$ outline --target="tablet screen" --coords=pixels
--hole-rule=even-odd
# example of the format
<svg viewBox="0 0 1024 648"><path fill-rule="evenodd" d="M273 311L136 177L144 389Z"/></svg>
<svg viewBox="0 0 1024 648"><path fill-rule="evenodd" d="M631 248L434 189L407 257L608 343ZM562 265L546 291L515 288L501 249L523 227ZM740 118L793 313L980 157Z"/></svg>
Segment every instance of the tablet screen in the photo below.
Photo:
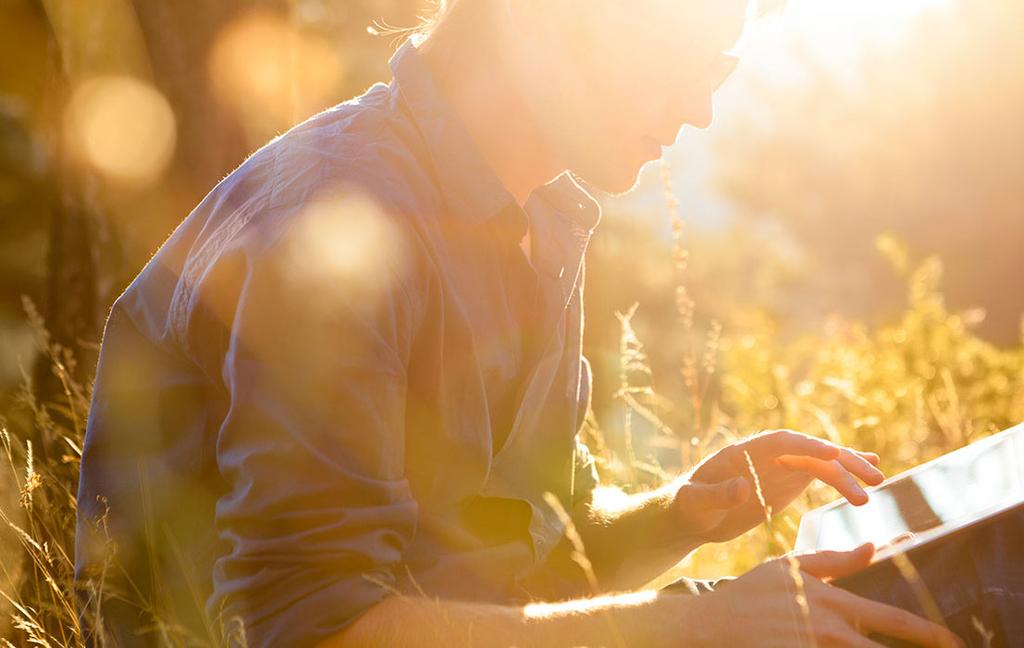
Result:
<svg viewBox="0 0 1024 648"><path fill-rule="evenodd" d="M847 550L869 541L881 548L917 538L929 537L970 524L980 519L1024 502L1024 425L972 444L903 473L868 491L870 495L869 503L856 508L843 500L809 512L802 521L797 547L800 551L818 549Z"/></svg>

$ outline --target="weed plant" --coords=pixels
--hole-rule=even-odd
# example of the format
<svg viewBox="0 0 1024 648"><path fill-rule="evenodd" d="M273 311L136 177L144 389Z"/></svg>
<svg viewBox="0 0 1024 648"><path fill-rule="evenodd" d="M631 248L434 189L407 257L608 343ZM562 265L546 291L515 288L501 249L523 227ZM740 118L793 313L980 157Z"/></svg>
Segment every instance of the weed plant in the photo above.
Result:
<svg viewBox="0 0 1024 648"><path fill-rule="evenodd" d="M878 245L908 286L908 308L894 324L878 327L835 319L820 333L785 341L766 317L739 331L725 331L714 322L698 330L695 307L686 288L685 230L665 169L663 175L674 237L675 300L680 334L689 342L678 364L687 393L659 394L643 344L633 329L634 318L643 316L636 307L618 315L621 325L619 399L624 417L621 429L602 429L589 414L582 435L597 457L603 486L632 491L652 488L728 442L763 429L789 428L823 436L833 441L878 453L890 475L1024 420L1024 329L1020 345L997 349L971 331L979 313L949 311L940 292L941 263L932 257L914 266L896 242L882 238ZM7 497L0 500L4 552L2 594L6 603L3 645L82 646L91 627L103 621L89 612L106 593L100 583L78 595L87 603L85 615L78 615L72 586L77 483L90 389L74 381L74 357L47 337L45 324L27 303L29 321L36 334L37 348L49 361L64 391L60 400L40 403L27 376L12 411L0 414L0 428ZM800 514L835 497L824 488L814 487L787 511L769 512L763 526L728 544L704 546L652 585L666 584L682 575L705 578L741 573L790 549ZM185 646L200 643L177 632L175 623L139 600L137 605L150 613L160 643ZM585 561L585 546L576 550Z"/></svg>

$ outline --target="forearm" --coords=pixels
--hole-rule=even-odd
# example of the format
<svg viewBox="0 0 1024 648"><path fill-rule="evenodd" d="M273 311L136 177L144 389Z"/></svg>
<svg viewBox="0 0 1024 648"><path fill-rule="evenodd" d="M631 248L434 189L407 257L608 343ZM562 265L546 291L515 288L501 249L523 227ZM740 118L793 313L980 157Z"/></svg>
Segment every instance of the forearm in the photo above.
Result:
<svg viewBox="0 0 1024 648"><path fill-rule="evenodd" d="M691 598L674 595L657 596L655 592L636 593L561 602L517 606L434 600L421 597L393 596L374 606L343 632L320 644L319 648L375 647L402 648L435 648L439 646L471 646L483 648L567 648L573 646L627 645L662 646L704 646L700 632L708 626L687 622L695 617Z"/></svg>
<svg viewBox="0 0 1024 648"><path fill-rule="evenodd" d="M700 544L698 540L681 528L670 508L675 494L685 477L681 477L654 491L633 495L623 495L619 501L607 502L602 498L582 504L574 514L574 521L599 584L604 591L623 591L643 586L675 565Z"/></svg>

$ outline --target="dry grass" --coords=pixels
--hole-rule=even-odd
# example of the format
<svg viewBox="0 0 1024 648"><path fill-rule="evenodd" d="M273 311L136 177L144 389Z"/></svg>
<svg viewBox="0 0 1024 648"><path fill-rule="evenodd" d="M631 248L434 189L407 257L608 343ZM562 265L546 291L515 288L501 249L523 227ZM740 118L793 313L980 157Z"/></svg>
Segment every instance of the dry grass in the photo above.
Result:
<svg viewBox="0 0 1024 648"><path fill-rule="evenodd" d="M48 359L63 391L63 400L53 403L39 403L27 373L17 399L17 411L10 417L0 416L0 438L8 488L17 495L17 505L6 504L0 511L0 517L21 552L9 554L21 558L1 564L6 587L2 597L9 605L10 627L17 643L42 646L80 646L84 638L76 609L73 582L73 566L77 479L89 397L88 390L74 381L74 359L67 350L51 342L41 319L31 304L26 302L26 309L39 349Z"/></svg>
<svg viewBox="0 0 1024 648"><path fill-rule="evenodd" d="M680 335L689 341L678 365L686 386L686 394L660 395L643 343L632 326L638 308L620 314L622 367L617 394L626 422L622 430L602 430L590 415L582 433L598 459L602 480L631 492L653 488L708 453L750 432L778 428L793 428L879 453L889 474L907 468L1024 419L1024 344L1008 349L995 348L970 332L971 315L948 312L938 288L942 266L932 258L906 274L910 306L895 325L874 329L855 322L834 322L824 334L781 342L768 321L734 333L712 323L699 332L695 307L686 288L685 230L665 172L664 177L675 239L676 302ZM40 403L26 378L14 409L0 419L3 460L10 487L0 505L0 518L7 529L1 541L20 548L24 560L2 561L10 645L82 646L84 632L75 609L72 585L76 487L89 392L72 379L74 358L48 340L43 323L30 305L28 311L40 352L49 359L64 391L59 402ZM665 584L683 575L702 578L741 573L790 548L800 513L833 497L822 489L814 488L786 512L767 511L765 524L732 543L703 547L653 585ZM152 619L169 643L177 643L172 619ZM799 605L803 587L799 571L794 569L795 600ZM573 555L582 566L589 565L581 542ZM936 613L926 590L918 589L926 609ZM100 586L88 594L94 602L105 595ZM893 251L893 243L885 240L882 250ZM806 602L799 607L806 621Z"/></svg>

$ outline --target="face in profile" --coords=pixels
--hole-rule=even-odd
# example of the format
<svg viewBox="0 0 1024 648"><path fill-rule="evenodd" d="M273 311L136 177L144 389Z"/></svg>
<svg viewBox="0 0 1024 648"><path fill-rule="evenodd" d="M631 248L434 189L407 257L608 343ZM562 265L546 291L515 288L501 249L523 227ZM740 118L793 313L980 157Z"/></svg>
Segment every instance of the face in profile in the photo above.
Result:
<svg viewBox="0 0 1024 648"><path fill-rule="evenodd" d="M734 46L742 32L746 19L747 0L648 0L633 2L600 1L593 3L560 3L587 7L572 15L559 17L559 23L570 25L544 44L547 52L547 71L528 82L542 86L536 112L552 153L568 168L594 186L611 193L622 193L633 187L643 164L661 157L662 147L672 144L683 125L705 128L713 121L712 95L737 62L723 52Z"/></svg>

